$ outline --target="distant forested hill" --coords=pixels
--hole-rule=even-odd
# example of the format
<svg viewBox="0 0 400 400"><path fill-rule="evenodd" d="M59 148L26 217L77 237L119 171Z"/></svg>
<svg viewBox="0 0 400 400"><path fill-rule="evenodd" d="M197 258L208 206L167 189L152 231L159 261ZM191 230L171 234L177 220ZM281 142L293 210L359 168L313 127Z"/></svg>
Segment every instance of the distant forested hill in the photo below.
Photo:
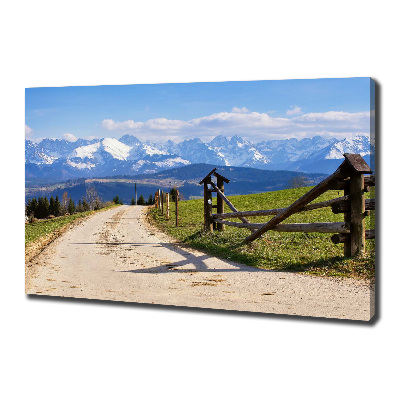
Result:
<svg viewBox="0 0 400 400"><path fill-rule="evenodd" d="M321 181L326 175L318 173L313 174L288 171L272 171L253 168L220 166L205 164L194 164L182 167L170 169L155 173L130 176L126 175L121 175L105 178L81 179L51 186L37 187L29 187L26 192L26 198L41 196L61 196L66 190L75 202L81 199L85 194L88 185L93 185L103 201L112 200L114 196L118 195L126 205L134 195L134 183L137 184L138 197L142 194L146 199L150 194L154 195L156 189L168 190L174 186L178 187L185 199L202 196L202 187L197 183L214 168L221 174L230 179L230 183L226 185L226 195L235 195L257 193L278 190L288 188L293 177L301 176L306 178L308 185L313 185Z"/></svg>

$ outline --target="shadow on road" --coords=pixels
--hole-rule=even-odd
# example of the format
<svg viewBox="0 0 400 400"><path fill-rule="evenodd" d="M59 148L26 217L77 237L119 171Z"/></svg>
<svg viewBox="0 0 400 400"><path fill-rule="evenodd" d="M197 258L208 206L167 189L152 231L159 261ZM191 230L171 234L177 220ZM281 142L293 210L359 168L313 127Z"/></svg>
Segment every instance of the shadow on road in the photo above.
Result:
<svg viewBox="0 0 400 400"><path fill-rule="evenodd" d="M250 272L267 272L271 273L276 272L283 272L276 270L266 270L248 266L227 260L223 260L203 253L199 255L192 254L190 247L183 244L175 244L159 242L155 243L143 243L121 242L112 242L108 243L74 243L72 244L85 245L95 245L120 246L126 249L130 247L140 247L165 248L176 253L180 256L181 260L162 264L151 268L141 268L119 272L138 273L177 273L200 272L237 272L241 271ZM213 266L206 263L207 260L218 260L219 265L223 262L224 268L214 268ZM143 254L144 258L147 254Z"/></svg>

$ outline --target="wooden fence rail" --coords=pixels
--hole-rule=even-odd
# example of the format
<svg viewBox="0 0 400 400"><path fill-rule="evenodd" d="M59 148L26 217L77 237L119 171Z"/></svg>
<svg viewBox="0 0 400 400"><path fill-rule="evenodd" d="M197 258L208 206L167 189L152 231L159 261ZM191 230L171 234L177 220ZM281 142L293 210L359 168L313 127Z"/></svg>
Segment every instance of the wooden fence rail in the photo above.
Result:
<svg viewBox="0 0 400 400"><path fill-rule="evenodd" d="M198 183L204 185L204 229L212 232L215 226L219 230L223 230L225 225L241 228L249 229L252 233L244 240L243 245L258 238L269 230L284 232L305 232L336 233L331 238L334 243L344 243L344 253L346 257L353 257L365 251L365 240L375 238L375 230L365 230L365 218L371 210L375 210L375 199L365 199L365 192L369 191L369 186L375 186L375 175L363 176L372 173L371 169L360 155L345 153L343 162L336 171L321 182L286 208L250 211L238 211L224 193L224 183L229 183L229 180L216 172L216 167ZM325 207L331 207L333 214L344 213L344 222L319 222L303 224L282 224L283 221L295 213L314 210ZM327 190L344 190L344 196L318 203L308 204L327 191ZM261 216L274 215L274 217L266 223L250 223L246 217ZM212 193L217 193L217 213L213 214ZM224 201L233 212L224 213L223 203ZM226 221L227 218L239 218L242 222ZM217 185L212 180L213 176L217 178Z"/></svg>
<svg viewBox="0 0 400 400"><path fill-rule="evenodd" d="M284 207L279 209L262 210L254 211L248 211L229 213L218 214L213 214L213 217L222 219L242 216L246 217L247 216L258 216L275 215L283 211ZM349 199L349 196L343 196L338 198L318 203L311 204L303 207L297 211L299 212L303 212L317 209L331 206L335 204Z"/></svg>
<svg viewBox="0 0 400 400"><path fill-rule="evenodd" d="M271 229L272 230L282 232L306 232L329 233L350 233L350 227L348 223L342 222L326 223L320 222L318 223L302 223L284 224L280 224ZM260 223L241 223L230 221L217 220L215 221L225 224L229 226L233 226L239 228L258 229L266 224Z"/></svg>

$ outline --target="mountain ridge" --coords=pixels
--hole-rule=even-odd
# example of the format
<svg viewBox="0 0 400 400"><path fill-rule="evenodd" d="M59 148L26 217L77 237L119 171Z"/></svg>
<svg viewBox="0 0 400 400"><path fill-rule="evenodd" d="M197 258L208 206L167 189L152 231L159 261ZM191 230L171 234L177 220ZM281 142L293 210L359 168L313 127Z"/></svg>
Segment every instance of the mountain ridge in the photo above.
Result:
<svg viewBox="0 0 400 400"><path fill-rule="evenodd" d="M26 177L29 182L36 179L63 180L84 177L119 175L149 174L172 168L201 163L223 166L246 167L268 170L282 170L308 172L331 173L333 168L342 162L344 152L361 154L369 164L374 150L369 138L365 136L356 136L340 140L335 138L328 139L318 136L312 138L272 140L253 143L237 135L230 138L220 135L215 137L209 142L204 142L198 138L188 139L176 144L170 140L163 143L155 143L147 141L141 141L133 135L126 134L119 139L109 138L88 140L82 139L72 142L62 139L43 139L39 144L26 139L25 144Z"/></svg>

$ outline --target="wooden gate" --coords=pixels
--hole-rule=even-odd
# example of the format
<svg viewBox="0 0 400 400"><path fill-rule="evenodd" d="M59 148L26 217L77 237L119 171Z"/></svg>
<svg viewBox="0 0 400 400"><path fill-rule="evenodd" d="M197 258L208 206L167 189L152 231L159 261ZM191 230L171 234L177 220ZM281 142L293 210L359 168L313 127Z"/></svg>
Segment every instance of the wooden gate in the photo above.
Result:
<svg viewBox="0 0 400 400"><path fill-rule="evenodd" d="M372 173L371 169L360 155L345 153L343 162L336 171L286 208L278 209L239 212L227 198L224 193L224 183L229 183L229 180L216 172L216 167L198 183L204 185L204 227L206 231L212 231L214 227L221 231L225 225L248 229L253 232L244 240L242 244L249 243L258 238L269 230L285 232L307 232L334 233L331 239L335 243L344 243L344 255L349 258L365 252L365 240L375 238L375 230L365 230L365 218L371 210L375 210L375 199L365 199L365 192L369 190L369 186L375 186L375 175L363 176ZM344 222L328 222L281 224L288 217L298 212L308 211L330 206L333 213L344 213ZM327 191L332 189L344 190L344 196L319 203L308 204ZM245 217L275 215L268 223L250 223ZM217 193L217 206L212 205L212 192ZM224 214L223 208L224 201L233 212ZM242 222L227 221L226 218L239 218ZM217 177L217 185L212 180L212 176ZM217 207L217 213L213 214L212 209Z"/></svg>

